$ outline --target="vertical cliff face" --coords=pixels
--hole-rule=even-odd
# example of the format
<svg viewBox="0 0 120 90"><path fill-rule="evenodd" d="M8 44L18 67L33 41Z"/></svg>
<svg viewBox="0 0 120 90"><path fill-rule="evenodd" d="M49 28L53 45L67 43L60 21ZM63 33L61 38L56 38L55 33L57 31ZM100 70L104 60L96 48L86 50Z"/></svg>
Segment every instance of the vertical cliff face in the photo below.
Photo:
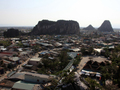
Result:
<svg viewBox="0 0 120 90"><path fill-rule="evenodd" d="M110 22L109 20L105 20L102 24L98 29L99 31L104 32L114 32Z"/></svg>
<svg viewBox="0 0 120 90"><path fill-rule="evenodd" d="M80 28L78 23L76 21L72 21L58 20L57 22L53 21L44 20L40 21L38 23L33 29L30 34L33 35L43 35L41 34L45 35L43 34L50 34L48 35L55 34L78 34L80 32Z"/></svg>

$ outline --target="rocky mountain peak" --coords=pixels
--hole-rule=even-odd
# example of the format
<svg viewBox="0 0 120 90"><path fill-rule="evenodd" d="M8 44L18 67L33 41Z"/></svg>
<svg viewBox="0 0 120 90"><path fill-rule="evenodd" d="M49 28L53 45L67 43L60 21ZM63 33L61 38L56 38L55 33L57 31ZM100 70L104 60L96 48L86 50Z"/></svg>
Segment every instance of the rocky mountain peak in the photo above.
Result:
<svg viewBox="0 0 120 90"><path fill-rule="evenodd" d="M84 28L84 30L95 30L95 28L90 24L88 27Z"/></svg>
<svg viewBox="0 0 120 90"><path fill-rule="evenodd" d="M102 24L98 29L99 31L104 32L114 32L111 24L109 20L105 20Z"/></svg>
<svg viewBox="0 0 120 90"><path fill-rule="evenodd" d="M70 20L66 21L67 20L59 20L55 22L56 21L43 20L41 21L38 22L38 23L33 29L30 34L31 35L40 35L49 34L47 35L56 34L78 34L80 32L80 28L78 22Z"/></svg>

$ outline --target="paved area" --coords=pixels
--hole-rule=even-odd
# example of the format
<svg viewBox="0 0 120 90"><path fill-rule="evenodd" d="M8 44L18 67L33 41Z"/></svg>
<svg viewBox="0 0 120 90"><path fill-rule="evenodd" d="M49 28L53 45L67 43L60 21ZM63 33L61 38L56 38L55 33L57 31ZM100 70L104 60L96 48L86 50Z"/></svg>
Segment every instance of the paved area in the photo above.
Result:
<svg viewBox="0 0 120 90"><path fill-rule="evenodd" d="M6 78L7 78L7 74L11 72L10 71L6 71L6 73L0 77L0 81L1 81Z"/></svg>
<svg viewBox="0 0 120 90"><path fill-rule="evenodd" d="M79 77L80 75L76 72L75 71L75 75L76 79L75 77L77 84L78 88L76 89L81 90L87 90L88 87L82 82L81 82Z"/></svg>

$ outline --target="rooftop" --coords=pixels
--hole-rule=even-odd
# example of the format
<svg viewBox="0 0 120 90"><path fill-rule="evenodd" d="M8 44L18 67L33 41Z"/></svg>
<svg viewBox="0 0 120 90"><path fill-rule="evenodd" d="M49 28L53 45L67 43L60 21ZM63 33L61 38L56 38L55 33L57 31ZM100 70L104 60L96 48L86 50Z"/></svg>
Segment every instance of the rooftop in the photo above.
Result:
<svg viewBox="0 0 120 90"><path fill-rule="evenodd" d="M15 83L12 88L17 89L19 89L22 90L20 89L25 90L33 90L35 84L22 81L19 81Z"/></svg>
<svg viewBox="0 0 120 90"><path fill-rule="evenodd" d="M28 61L39 61L37 62L41 61L42 58L32 58Z"/></svg>

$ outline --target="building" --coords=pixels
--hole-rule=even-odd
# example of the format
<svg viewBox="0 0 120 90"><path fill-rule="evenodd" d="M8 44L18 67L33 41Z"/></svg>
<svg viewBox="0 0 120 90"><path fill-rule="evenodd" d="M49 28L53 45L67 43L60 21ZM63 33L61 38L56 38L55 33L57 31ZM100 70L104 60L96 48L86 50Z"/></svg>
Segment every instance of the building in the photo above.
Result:
<svg viewBox="0 0 120 90"><path fill-rule="evenodd" d="M20 58L18 57L10 57L9 60L16 64L19 64Z"/></svg>
<svg viewBox="0 0 120 90"><path fill-rule="evenodd" d="M51 81L50 76L42 74L28 73L26 73L25 76L25 81L35 83L46 83L50 81L50 79Z"/></svg>
<svg viewBox="0 0 120 90"><path fill-rule="evenodd" d="M19 81L15 83L14 84L12 88L12 90L43 90L40 84L35 84L27 82L21 81Z"/></svg>
<svg viewBox="0 0 120 90"><path fill-rule="evenodd" d="M36 66L40 64L38 63L40 63L42 58L32 58L28 61L28 65L29 64Z"/></svg>

